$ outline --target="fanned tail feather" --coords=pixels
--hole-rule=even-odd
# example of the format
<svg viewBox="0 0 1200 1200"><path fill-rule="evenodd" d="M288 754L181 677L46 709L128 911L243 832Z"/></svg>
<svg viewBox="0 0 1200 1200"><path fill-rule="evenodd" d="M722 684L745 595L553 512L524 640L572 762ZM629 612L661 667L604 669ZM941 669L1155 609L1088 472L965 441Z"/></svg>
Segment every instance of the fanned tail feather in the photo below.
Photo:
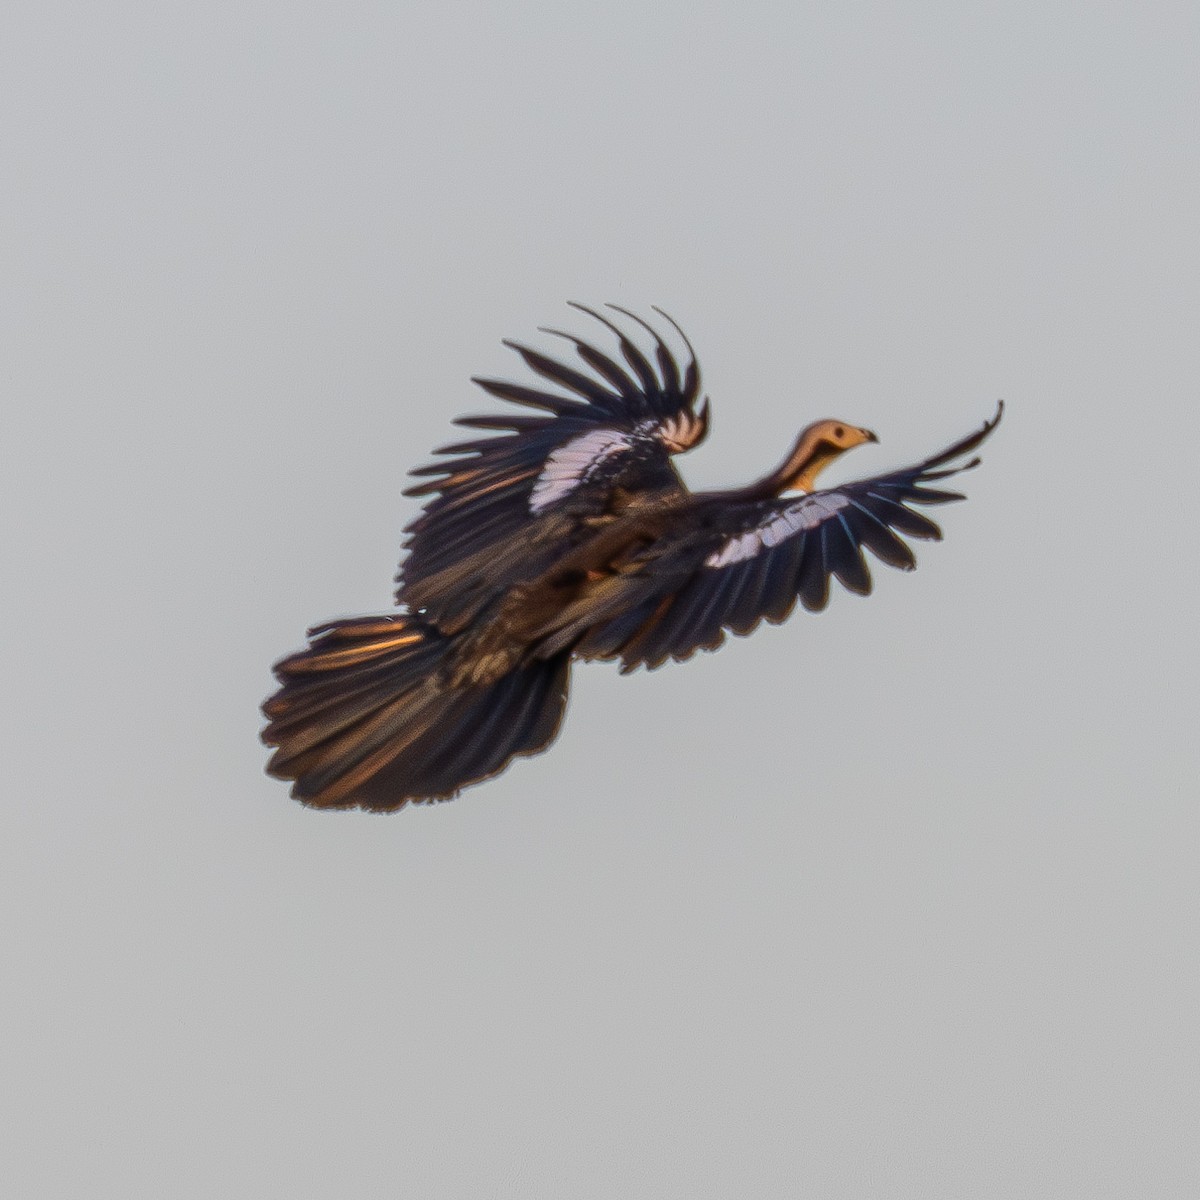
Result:
<svg viewBox="0 0 1200 1200"><path fill-rule="evenodd" d="M311 630L309 648L280 661L274 669L281 687L262 707L269 722L261 737L276 750L266 769L274 776L293 781L292 796L313 807L394 810L407 803L449 798L465 787L499 773L515 756L534 754L545 748L556 735L567 701L570 653L521 666L494 683L453 686L449 667L455 640L413 616L401 615L340 620Z"/></svg>

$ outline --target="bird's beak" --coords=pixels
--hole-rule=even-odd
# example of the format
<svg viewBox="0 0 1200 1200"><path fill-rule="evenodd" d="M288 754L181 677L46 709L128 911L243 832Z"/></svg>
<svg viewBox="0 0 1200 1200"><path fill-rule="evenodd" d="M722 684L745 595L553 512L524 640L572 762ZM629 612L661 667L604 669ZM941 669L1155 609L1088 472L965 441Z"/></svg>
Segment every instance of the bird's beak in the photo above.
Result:
<svg viewBox="0 0 1200 1200"><path fill-rule="evenodd" d="M867 429L862 429L861 432L867 442L878 443L880 438L872 431Z"/></svg>

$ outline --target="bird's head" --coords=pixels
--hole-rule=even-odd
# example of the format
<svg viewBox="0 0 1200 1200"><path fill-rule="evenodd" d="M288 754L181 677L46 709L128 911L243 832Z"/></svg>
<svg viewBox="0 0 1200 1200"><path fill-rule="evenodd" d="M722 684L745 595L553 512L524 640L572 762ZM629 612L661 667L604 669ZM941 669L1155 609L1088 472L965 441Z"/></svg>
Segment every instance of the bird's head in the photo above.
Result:
<svg viewBox="0 0 1200 1200"><path fill-rule="evenodd" d="M779 484L778 491L798 490L808 492L813 490L817 475L846 451L865 443L879 441L874 432L841 420L825 419L812 424L802 431L791 454L778 473Z"/></svg>

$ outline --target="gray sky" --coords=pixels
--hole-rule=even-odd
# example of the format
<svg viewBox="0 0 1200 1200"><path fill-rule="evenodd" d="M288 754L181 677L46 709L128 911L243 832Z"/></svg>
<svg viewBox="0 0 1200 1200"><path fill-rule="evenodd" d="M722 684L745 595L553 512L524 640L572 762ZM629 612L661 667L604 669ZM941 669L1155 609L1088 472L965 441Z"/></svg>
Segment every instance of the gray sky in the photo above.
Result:
<svg viewBox="0 0 1200 1200"><path fill-rule="evenodd" d="M1195 460L1200 428L1200 176L1196 4L606 4L26 4L10 17L3 69L3 470L8 788L0 819L4 1194L35 1197L833 1198L1191 1198L1200 1194L1197 885L1200 860ZM404 473L450 436L451 417L488 407L467 376L518 370L498 340L573 320L565 299L668 308L696 343L714 406L713 436L681 465L694 486L736 485L774 465L800 426L827 414L875 428L883 441L846 459L847 476L907 463L975 427L1004 396L1010 414L914 575L877 570L877 591L651 675L582 667L559 744L452 804L385 817L305 811L264 775L257 705L271 687L269 666L321 618L385 608L404 522Z"/></svg>

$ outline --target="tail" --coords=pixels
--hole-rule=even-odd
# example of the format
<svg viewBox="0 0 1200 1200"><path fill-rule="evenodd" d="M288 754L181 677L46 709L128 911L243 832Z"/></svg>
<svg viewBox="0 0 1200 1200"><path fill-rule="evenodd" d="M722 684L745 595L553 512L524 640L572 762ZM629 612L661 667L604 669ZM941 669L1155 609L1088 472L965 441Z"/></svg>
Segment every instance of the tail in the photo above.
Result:
<svg viewBox="0 0 1200 1200"><path fill-rule="evenodd" d="M294 781L291 795L306 804L324 808L398 809L408 802L450 798L463 788L501 772L514 756L538 753L555 738L567 701L570 652L522 666L494 683L451 686L447 659L455 641L414 616L400 614L338 621L309 630L310 647L277 663L274 670L282 686L262 707L268 722L261 739L276 749L266 769L273 776Z"/></svg>

